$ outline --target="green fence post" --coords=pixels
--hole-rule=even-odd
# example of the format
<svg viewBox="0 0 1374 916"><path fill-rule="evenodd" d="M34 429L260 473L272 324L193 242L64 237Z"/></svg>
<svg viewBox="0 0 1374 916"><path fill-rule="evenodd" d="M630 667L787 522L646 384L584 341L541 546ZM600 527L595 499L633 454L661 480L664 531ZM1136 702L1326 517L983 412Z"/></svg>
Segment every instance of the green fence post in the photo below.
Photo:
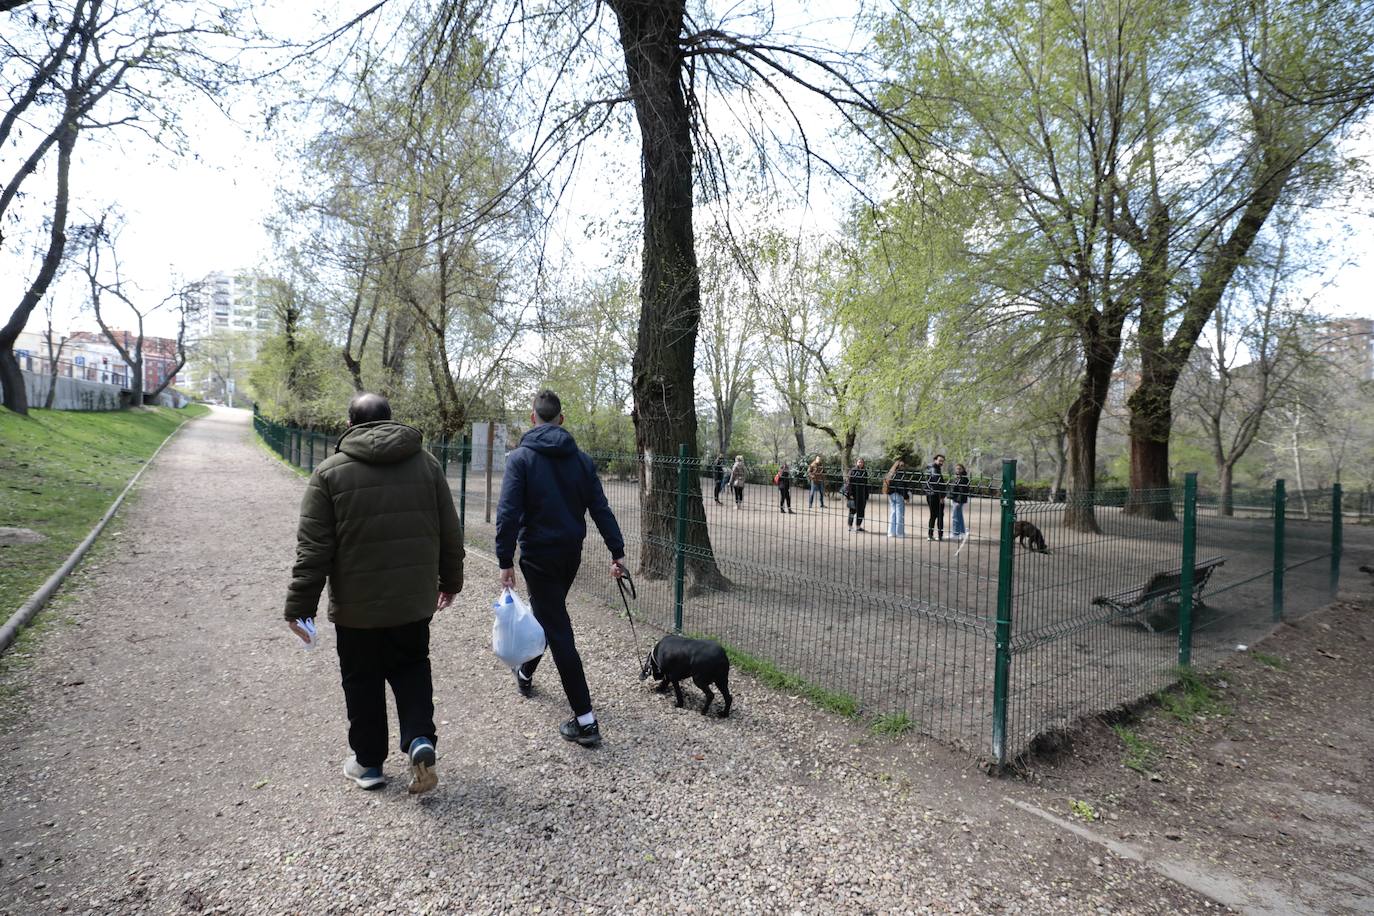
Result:
<svg viewBox="0 0 1374 916"><path fill-rule="evenodd" d="M1013 553L1014 541L1012 533L1015 519L1016 460L1004 460L1001 489L1001 517L998 574L993 720L993 761L998 768L1005 766L1007 753L1007 713L1011 651Z"/></svg>
<svg viewBox="0 0 1374 916"><path fill-rule="evenodd" d="M1284 607L1285 537L1286 496L1284 479L1280 478L1275 481L1273 499L1274 526L1273 565L1273 621L1278 622L1283 619Z"/></svg>
<svg viewBox="0 0 1374 916"><path fill-rule="evenodd" d="M451 438L446 434L443 438L441 444L441 466L444 474L446 477L449 464L449 453Z"/></svg>
<svg viewBox="0 0 1374 916"><path fill-rule="evenodd" d="M471 439L469 434L465 432L462 438L460 458L460 486L459 511L460 525L465 527L466 486L471 450Z"/></svg>
<svg viewBox="0 0 1374 916"><path fill-rule="evenodd" d="M687 524L687 487L688 473L687 460L688 448L686 443L681 443L679 449L679 459L676 510L675 565L674 598L674 632L681 634L683 626L683 606L685 567L685 555Z"/></svg>
<svg viewBox="0 0 1374 916"><path fill-rule="evenodd" d="M1183 521L1183 539L1180 586L1178 664L1182 666L1190 666L1193 629L1192 611L1193 607L1194 574L1196 561L1196 528L1197 472L1190 472L1185 475Z"/></svg>
<svg viewBox="0 0 1374 916"><path fill-rule="evenodd" d="M308 450L307 469L313 472L315 464L315 446L316 432L312 429L308 431Z"/></svg>
<svg viewBox="0 0 1374 916"><path fill-rule="evenodd" d="M1340 564L1343 547L1342 490L1341 484L1335 483L1332 488L1332 518L1330 575L1329 587L1331 600L1336 600L1339 590Z"/></svg>

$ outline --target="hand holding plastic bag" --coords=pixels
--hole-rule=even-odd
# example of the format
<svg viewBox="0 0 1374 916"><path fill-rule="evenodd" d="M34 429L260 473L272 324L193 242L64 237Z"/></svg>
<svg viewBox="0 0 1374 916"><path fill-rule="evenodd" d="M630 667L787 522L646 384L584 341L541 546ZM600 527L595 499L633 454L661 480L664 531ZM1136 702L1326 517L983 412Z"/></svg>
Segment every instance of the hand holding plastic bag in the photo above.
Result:
<svg viewBox="0 0 1374 916"><path fill-rule="evenodd" d="M494 603L495 618L492 631L492 650L508 667L515 668L527 661L543 654L546 645L544 632L527 603L510 589L505 589Z"/></svg>

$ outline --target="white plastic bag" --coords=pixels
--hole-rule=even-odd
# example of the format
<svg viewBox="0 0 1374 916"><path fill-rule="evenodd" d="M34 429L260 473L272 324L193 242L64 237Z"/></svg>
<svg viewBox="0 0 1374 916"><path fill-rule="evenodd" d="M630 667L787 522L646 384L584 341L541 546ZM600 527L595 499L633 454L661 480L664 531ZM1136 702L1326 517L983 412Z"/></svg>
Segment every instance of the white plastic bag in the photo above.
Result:
<svg viewBox="0 0 1374 916"><path fill-rule="evenodd" d="M492 631L492 650L508 667L515 668L528 661L543 654L546 644L544 632L527 603L510 589L505 589L494 603L495 619Z"/></svg>

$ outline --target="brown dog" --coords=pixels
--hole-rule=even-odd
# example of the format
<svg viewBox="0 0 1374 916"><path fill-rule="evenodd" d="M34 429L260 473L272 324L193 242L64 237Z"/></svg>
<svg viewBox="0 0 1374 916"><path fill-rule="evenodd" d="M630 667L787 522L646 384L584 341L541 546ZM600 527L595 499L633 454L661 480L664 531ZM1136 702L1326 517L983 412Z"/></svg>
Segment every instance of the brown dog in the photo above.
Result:
<svg viewBox="0 0 1374 916"><path fill-rule="evenodd" d="M1048 549L1043 535L1039 528L1029 521L1017 520L1014 524L1012 533L1013 537L1024 547L1043 553L1047 553Z"/></svg>

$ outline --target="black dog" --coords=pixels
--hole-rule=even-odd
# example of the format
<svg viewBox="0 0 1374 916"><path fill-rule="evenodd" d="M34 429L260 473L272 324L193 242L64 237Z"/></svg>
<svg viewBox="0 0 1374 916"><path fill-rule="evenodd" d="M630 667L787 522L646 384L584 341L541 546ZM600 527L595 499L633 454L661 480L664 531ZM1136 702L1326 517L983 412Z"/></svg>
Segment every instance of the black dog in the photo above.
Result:
<svg viewBox="0 0 1374 916"><path fill-rule="evenodd" d="M725 702L719 717L728 717L732 703L732 696L728 688L729 660L723 648L717 642L669 635L659 641L645 661L639 679L644 680L651 676L660 682L655 689L662 694L670 683L676 692L676 708L685 705L680 681L688 676L705 695L705 701L701 711L703 715L707 714L714 698L710 685L717 685Z"/></svg>
<svg viewBox="0 0 1374 916"><path fill-rule="evenodd" d="M1019 520L1014 522L1012 535L1023 547L1027 547L1027 540L1029 540L1029 548L1042 553L1048 553L1046 542L1042 533L1034 524L1028 521Z"/></svg>

